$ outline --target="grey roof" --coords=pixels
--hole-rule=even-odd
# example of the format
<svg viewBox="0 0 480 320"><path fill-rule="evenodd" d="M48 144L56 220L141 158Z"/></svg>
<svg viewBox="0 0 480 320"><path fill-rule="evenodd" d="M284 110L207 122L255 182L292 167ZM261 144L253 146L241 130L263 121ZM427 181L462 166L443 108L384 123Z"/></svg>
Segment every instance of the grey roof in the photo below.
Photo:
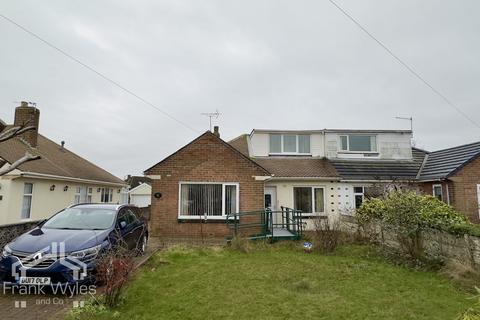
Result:
<svg viewBox="0 0 480 320"><path fill-rule="evenodd" d="M423 168L420 176L420 180L434 180L447 178L456 172L471 161L478 157L480 154L480 142L477 142L469 144L432 152L428 154L427 160Z"/></svg>
<svg viewBox="0 0 480 320"><path fill-rule="evenodd" d="M331 160L331 162L337 171L343 179L356 180L412 180L416 179L425 157L427 153L421 149L412 148L413 160L354 160L350 159L346 160Z"/></svg>
<svg viewBox="0 0 480 320"><path fill-rule="evenodd" d="M251 158L257 163L267 170L276 177L281 178L291 178L295 177L308 178L318 177L339 178L339 174L332 165L330 161L326 159L315 157L265 157L263 158Z"/></svg>

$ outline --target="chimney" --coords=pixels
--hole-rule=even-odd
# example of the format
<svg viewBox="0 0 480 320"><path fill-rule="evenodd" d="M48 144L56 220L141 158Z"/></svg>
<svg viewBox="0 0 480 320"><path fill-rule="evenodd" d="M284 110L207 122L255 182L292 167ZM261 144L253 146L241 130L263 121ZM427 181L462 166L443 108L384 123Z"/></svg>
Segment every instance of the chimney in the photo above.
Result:
<svg viewBox="0 0 480 320"><path fill-rule="evenodd" d="M38 134L39 122L40 111L36 107L30 106L26 101L22 101L20 106L15 109L15 113L14 126L34 126L36 129L25 132L19 136L32 147L36 147L37 145Z"/></svg>
<svg viewBox="0 0 480 320"><path fill-rule="evenodd" d="M214 130L213 134L220 138L219 128L218 126L214 126Z"/></svg>
<svg viewBox="0 0 480 320"><path fill-rule="evenodd" d="M61 141L61 145L60 150L64 151L62 150L64 150L65 142L66 141Z"/></svg>

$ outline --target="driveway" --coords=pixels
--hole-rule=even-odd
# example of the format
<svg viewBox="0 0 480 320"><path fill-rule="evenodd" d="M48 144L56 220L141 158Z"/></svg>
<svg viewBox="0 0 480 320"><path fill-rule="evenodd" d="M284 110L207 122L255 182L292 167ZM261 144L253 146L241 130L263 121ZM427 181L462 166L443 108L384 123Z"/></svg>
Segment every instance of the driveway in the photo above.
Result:
<svg viewBox="0 0 480 320"><path fill-rule="evenodd" d="M25 294L17 292L12 293L12 289L8 286L4 287L0 285L0 319L18 320L28 320L39 319L43 320L56 319L54 320L63 319L68 311L75 307L81 307L85 299L88 299L89 295L80 295L69 297L69 295L53 294L50 292L30 292L30 294ZM136 258L135 264L135 268L139 267L148 260L151 255L159 248L159 244L154 241L150 241L148 249L146 254L140 257ZM101 294L102 287L99 287L96 291Z"/></svg>

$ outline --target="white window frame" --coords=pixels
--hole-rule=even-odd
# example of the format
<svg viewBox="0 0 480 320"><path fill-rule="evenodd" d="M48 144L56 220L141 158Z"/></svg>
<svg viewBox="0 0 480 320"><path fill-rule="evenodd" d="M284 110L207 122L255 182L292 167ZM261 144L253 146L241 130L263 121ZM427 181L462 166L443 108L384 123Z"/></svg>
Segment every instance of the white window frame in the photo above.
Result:
<svg viewBox="0 0 480 320"><path fill-rule="evenodd" d="M302 212L302 216L309 217L319 216L323 216L327 214L327 202L326 189L328 189L324 186L307 186L297 185L292 187L293 199L293 203L295 207L295 193L294 188L310 188L311 190L312 202L312 211L314 211L309 213L305 212ZM324 207L322 212L317 212L316 208L315 195L315 189L323 189L323 193Z"/></svg>
<svg viewBox="0 0 480 320"><path fill-rule="evenodd" d="M343 134L338 136L339 144L339 151L345 153L354 153L363 154L368 153L373 154L377 154L379 153L378 148L378 135L372 134ZM349 136L362 136L375 137L375 149L373 152L372 150L368 151L351 151L350 148ZM346 137L347 139L347 149L343 149L342 146L342 137Z"/></svg>
<svg viewBox="0 0 480 320"><path fill-rule="evenodd" d="M304 155L308 156L312 154L311 151L312 147L311 134L297 134L291 133L293 134L285 133L271 133L270 132L268 141L269 155ZM292 135L296 136L296 151L294 152L284 152L284 135ZM280 153L276 152L271 152L270 143L270 135L279 135L280 137L281 143L281 151ZM299 136L308 136L309 140L309 145L310 149L308 153L300 153L299 150Z"/></svg>
<svg viewBox="0 0 480 320"><path fill-rule="evenodd" d="M443 188L442 184L433 184L432 187L432 195L436 198L435 192L435 188L438 187L440 187L441 195L441 199L438 199L443 202L444 201L443 192Z"/></svg>
<svg viewBox="0 0 480 320"><path fill-rule="evenodd" d="M22 197L22 203L20 215L21 219L21 221L27 221L31 220L31 213L33 205L33 198L34 190L35 186L33 182L24 182L24 187L25 189L25 184L31 184L32 186L32 190L30 194L26 194L24 189ZM29 196L30 198L30 205L28 217L22 217L23 209L23 205L25 196Z"/></svg>
<svg viewBox="0 0 480 320"><path fill-rule="evenodd" d="M239 213L240 203L240 187L238 182L196 182L183 181L179 182L178 195L178 219L185 220L197 220L204 219L204 216L199 216L181 215L181 191L182 185L186 185L199 184L201 185L212 184L222 185L222 216L207 216L207 220L224 220L228 217L225 213L225 187L230 185L231 186L236 186L236 197L237 201L236 206L236 212Z"/></svg>
<svg viewBox="0 0 480 320"><path fill-rule="evenodd" d="M88 187L87 185L86 201L88 203L92 203L93 197L93 187Z"/></svg>
<svg viewBox="0 0 480 320"><path fill-rule="evenodd" d="M78 204L82 202L81 199L81 187L77 186L78 187L75 187L74 204ZM78 203L77 200L77 196L78 198Z"/></svg>
<svg viewBox="0 0 480 320"><path fill-rule="evenodd" d="M362 203L363 203L365 199L365 194L364 196L365 190L365 186L360 186L356 185L358 186L353 186L353 206L355 210L359 209L356 207L356 196L362 196ZM362 188L362 192L355 192L355 188Z"/></svg>
<svg viewBox="0 0 480 320"><path fill-rule="evenodd" d="M103 187L105 188L101 188L100 197L101 197L100 202L103 203L112 203L113 201L113 188ZM104 202L103 199L104 201L103 196L106 190L107 192L108 190L108 200L110 201Z"/></svg>

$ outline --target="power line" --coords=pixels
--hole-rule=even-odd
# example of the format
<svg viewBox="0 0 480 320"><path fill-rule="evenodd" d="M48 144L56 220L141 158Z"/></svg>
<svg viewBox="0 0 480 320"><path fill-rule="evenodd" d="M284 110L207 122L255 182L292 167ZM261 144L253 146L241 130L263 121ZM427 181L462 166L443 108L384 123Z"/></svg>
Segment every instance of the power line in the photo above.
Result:
<svg viewBox="0 0 480 320"><path fill-rule="evenodd" d="M373 40L384 49L384 50L418 79L422 82L451 107L454 109L470 122L477 127L480 128L480 124L472 119L456 105L442 93L432 85L416 71L410 66L400 58L390 49L357 21L357 20L344 9L333 0L327 0L335 7Z"/></svg>
<svg viewBox="0 0 480 320"><path fill-rule="evenodd" d="M200 131L192 127L183 121L178 119L172 115L165 111L160 108L153 103L133 92L132 90L128 89L106 75L97 70L76 58L65 51L46 40L37 34L2 14L0 14L1 18L14 25L26 33L34 37L43 43L75 62L117 87L132 96L136 98L147 105L160 112L164 115L180 124L185 127L197 133L201 132Z"/></svg>

